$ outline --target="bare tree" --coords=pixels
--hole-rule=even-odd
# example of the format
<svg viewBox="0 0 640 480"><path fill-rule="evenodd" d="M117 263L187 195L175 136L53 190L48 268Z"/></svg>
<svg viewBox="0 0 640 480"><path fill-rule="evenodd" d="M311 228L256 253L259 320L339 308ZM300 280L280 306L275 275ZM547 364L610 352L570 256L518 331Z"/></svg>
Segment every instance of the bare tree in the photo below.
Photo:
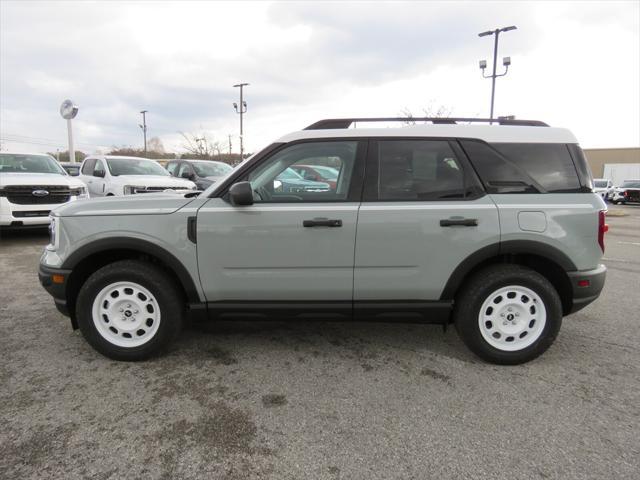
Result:
<svg viewBox="0 0 640 480"><path fill-rule="evenodd" d="M452 110L451 108L443 105L436 106L432 100L427 106L421 109L424 117L437 118L447 118L451 116ZM399 114L407 119L404 123L408 125L416 125L415 117L412 111L406 106Z"/></svg>
<svg viewBox="0 0 640 480"><path fill-rule="evenodd" d="M165 150L162 142L159 137L152 137L148 142L148 151L157 152L155 153L164 154Z"/></svg>
<svg viewBox="0 0 640 480"><path fill-rule="evenodd" d="M180 132L180 133L184 140L182 147L186 150L188 154L197 157L195 158L212 159L220 156L222 152L220 142L210 139L205 133L197 134Z"/></svg>

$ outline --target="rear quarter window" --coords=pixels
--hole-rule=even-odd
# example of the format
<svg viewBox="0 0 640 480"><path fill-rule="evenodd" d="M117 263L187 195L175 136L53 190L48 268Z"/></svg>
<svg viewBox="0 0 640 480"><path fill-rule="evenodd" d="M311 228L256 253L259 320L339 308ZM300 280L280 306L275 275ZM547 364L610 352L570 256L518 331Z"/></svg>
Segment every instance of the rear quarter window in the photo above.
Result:
<svg viewBox="0 0 640 480"><path fill-rule="evenodd" d="M581 191L581 186L576 169L567 145L561 144L526 143L494 143L493 147L528 174L532 178L545 190L550 193L571 192Z"/></svg>

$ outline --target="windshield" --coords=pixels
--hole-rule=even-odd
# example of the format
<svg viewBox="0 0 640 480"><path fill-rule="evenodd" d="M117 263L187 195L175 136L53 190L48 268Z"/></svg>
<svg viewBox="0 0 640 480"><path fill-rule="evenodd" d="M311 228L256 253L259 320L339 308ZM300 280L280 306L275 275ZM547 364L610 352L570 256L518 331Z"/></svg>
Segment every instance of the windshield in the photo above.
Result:
<svg viewBox="0 0 640 480"><path fill-rule="evenodd" d="M607 180L594 180L594 186L597 188L606 188L608 183Z"/></svg>
<svg viewBox="0 0 640 480"><path fill-rule="evenodd" d="M294 180L303 180L303 177L296 172L292 169L291 168L287 168L276 177L277 179Z"/></svg>
<svg viewBox="0 0 640 480"><path fill-rule="evenodd" d="M3 154L0 154L0 173L33 173L54 174L67 175L64 170L53 157L46 155L12 154Z"/></svg>
<svg viewBox="0 0 640 480"><path fill-rule="evenodd" d="M220 177L225 175L233 169L230 165L221 162L211 161L207 161L205 162L192 162L190 163L198 176L201 177L206 177L211 176L216 177Z"/></svg>
<svg viewBox="0 0 640 480"><path fill-rule="evenodd" d="M621 187L624 188L640 188L640 181L624 181Z"/></svg>
<svg viewBox="0 0 640 480"><path fill-rule="evenodd" d="M121 159L108 158L106 161L110 172L112 176L129 175L151 175L170 176L170 173L155 161L145 159L129 158L119 158Z"/></svg>

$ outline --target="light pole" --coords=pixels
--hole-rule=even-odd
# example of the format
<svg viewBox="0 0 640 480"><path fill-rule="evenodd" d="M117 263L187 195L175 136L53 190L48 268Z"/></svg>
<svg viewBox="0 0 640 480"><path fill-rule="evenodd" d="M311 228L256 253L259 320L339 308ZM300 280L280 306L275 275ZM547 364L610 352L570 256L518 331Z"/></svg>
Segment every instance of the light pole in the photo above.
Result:
<svg viewBox="0 0 640 480"><path fill-rule="evenodd" d="M146 132L147 134L146 116L147 110L140 111L141 115L142 113L143 123L138 126L142 129L144 138L144 152L145 158L147 155L147 143Z"/></svg>
<svg viewBox="0 0 640 480"><path fill-rule="evenodd" d="M69 155L69 162L76 163L74 145L73 141L72 124L72 119L76 116L78 112L78 108L71 100L67 99L61 105L60 109L60 113L63 118L67 120L68 133Z"/></svg>
<svg viewBox="0 0 640 480"><path fill-rule="evenodd" d="M491 103L490 110L490 119L493 120L494 116L495 83L497 77L505 76L508 72L508 68L511 63L510 57L503 57L503 66L506 66L505 71L501 74L496 74L497 62L498 42L500 33L517 29L517 26L507 26L509 27L498 28L494 30L489 30L478 34L479 37L482 37L491 35L495 35L494 40L493 65L491 75L485 75L484 71L487 65L486 59L479 62L479 66L482 71L483 77L492 79Z"/></svg>
<svg viewBox="0 0 640 480"><path fill-rule="evenodd" d="M243 145L243 116L247 109L247 105L243 98L243 88L249 85L249 83L241 83L233 86L234 88L239 86L240 92L240 101L239 105L234 102L233 105L235 110L240 116L240 150L241 162L243 159L243 154L244 150Z"/></svg>

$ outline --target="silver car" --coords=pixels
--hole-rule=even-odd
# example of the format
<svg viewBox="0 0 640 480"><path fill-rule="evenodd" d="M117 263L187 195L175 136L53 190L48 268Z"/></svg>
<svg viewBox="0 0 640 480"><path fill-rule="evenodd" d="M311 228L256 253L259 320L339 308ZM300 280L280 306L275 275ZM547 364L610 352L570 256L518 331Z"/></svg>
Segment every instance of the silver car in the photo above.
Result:
<svg viewBox="0 0 640 480"><path fill-rule="evenodd" d="M607 270L600 263L604 250L605 202L592 191L592 180L582 151L571 132L535 121L502 120L499 125L484 125L485 120L424 119L427 123L399 128L348 128L352 123L378 119L325 120L283 137L249 159L202 193L124 197L79 202L53 211L51 241L42 254L38 275L58 307L96 350L116 360L140 360L156 354L178 335L184 319L245 319L249 318L374 320L392 322L453 323L466 345L483 359L503 365L527 362L547 350L558 334L563 317L586 306L600 295ZM282 172L297 165L328 166L338 171L335 188L283 188Z"/></svg>

